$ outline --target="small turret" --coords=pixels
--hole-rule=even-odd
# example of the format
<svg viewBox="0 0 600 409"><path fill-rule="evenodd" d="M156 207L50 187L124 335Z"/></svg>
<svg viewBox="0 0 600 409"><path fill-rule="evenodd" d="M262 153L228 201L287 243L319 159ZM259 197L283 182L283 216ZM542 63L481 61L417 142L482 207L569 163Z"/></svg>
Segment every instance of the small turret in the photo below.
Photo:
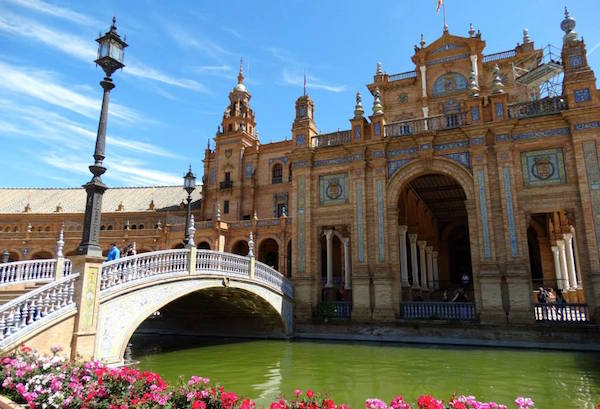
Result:
<svg viewBox="0 0 600 409"><path fill-rule="evenodd" d="M563 42L566 44L572 42L577 39L577 34L574 29L576 25L575 18L571 17L567 7L565 5L565 9L564 13L565 17L562 21L560 25L561 29L566 33L563 38Z"/></svg>
<svg viewBox="0 0 600 409"><path fill-rule="evenodd" d="M381 103L381 98L379 88L376 88L374 94L373 111L373 115L378 115L383 114L383 107Z"/></svg>
<svg viewBox="0 0 600 409"><path fill-rule="evenodd" d="M361 100L361 96L360 92L356 92L356 103L354 111L354 118L357 119L363 118L364 112L364 111Z"/></svg>
<svg viewBox="0 0 600 409"><path fill-rule="evenodd" d="M500 76L500 70L498 65L496 64L493 69L493 94L499 94L504 93L504 85Z"/></svg>

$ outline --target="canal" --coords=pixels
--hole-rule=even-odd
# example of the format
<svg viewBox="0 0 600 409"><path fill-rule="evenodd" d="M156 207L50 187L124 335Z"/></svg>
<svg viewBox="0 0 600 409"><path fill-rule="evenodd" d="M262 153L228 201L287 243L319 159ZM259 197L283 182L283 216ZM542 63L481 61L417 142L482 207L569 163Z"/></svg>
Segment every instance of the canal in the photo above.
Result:
<svg viewBox="0 0 600 409"><path fill-rule="evenodd" d="M512 402L517 395L531 396L536 403L536 408L595 409L594 403L600 403L600 354L594 353L510 349L409 345L403 344L265 340L165 338L136 335L131 340L132 357L139 361L138 368L157 372L170 382L175 382L181 374L187 377L195 374L207 377L244 397L256 399L258 408L265 407L282 394L291 398L295 389L312 389L326 393L337 402L348 403L351 409L362 409L366 398L377 397L389 401L399 393L414 403L419 394L430 393L445 400L453 393L473 395L482 400L495 400L513 407Z"/></svg>

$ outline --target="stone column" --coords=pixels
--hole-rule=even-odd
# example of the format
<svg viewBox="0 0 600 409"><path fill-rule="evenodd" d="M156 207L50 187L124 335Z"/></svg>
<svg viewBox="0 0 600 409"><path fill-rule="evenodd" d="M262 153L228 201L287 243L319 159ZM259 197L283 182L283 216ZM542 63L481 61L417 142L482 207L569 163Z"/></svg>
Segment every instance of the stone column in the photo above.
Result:
<svg viewBox="0 0 600 409"><path fill-rule="evenodd" d="M325 233L326 238L327 268L327 277L325 287L329 288L333 286L333 255L332 242L333 230L326 230Z"/></svg>
<svg viewBox="0 0 600 409"><path fill-rule="evenodd" d="M566 258L568 271L568 276L571 285L569 289L576 290L578 286L577 279L575 263L573 248L573 235L568 233L563 234L563 239L565 243L566 254Z"/></svg>
<svg viewBox="0 0 600 409"><path fill-rule="evenodd" d="M426 66L420 66L421 77L422 83L422 97L427 97L427 90L426 71Z"/></svg>
<svg viewBox="0 0 600 409"><path fill-rule="evenodd" d="M475 53L474 55L470 55L470 58L472 67L472 71L474 72L477 85L479 85L478 78L478 71L477 60L477 56Z"/></svg>
<svg viewBox="0 0 600 409"><path fill-rule="evenodd" d="M412 287L417 289L420 288L419 282L417 256L417 234L408 234L410 244L411 254L411 263L412 281L413 279Z"/></svg>
<svg viewBox="0 0 600 409"><path fill-rule="evenodd" d="M561 270L561 276L562 280L560 288L564 290L568 290L570 286L569 284L568 271L567 261L565 247L565 242L562 240L557 240Z"/></svg>
<svg viewBox="0 0 600 409"><path fill-rule="evenodd" d="M439 280L438 263L438 251L432 251L433 267L433 279L434 289L437 289L436 290L440 288Z"/></svg>
<svg viewBox="0 0 600 409"><path fill-rule="evenodd" d="M349 290L351 289L351 278L352 272L350 252L350 237L343 237L344 251L345 274L344 285L344 289Z"/></svg>
<svg viewBox="0 0 600 409"><path fill-rule="evenodd" d="M400 225L398 230L399 236L399 247L400 261L401 279L401 283L402 287L409 287L408 274L407 256L406 245L406 241L407 225Z"/></svg>
<svg viewBox="0 0 600 409"><path fill-rule="evenodd" d="M561 266L560 259L559 250L558 246L553 246L551 247L552 251L554 260L555 274L558 289L562 289L562 281Z"/></svg>
<svg viewBox="0 0 600 409"><path fill-rule="evenodd" d="M427 246L426 249L427 272L428 288L433 289L434 289L433 268L433 260L432 255L433 247L431 246Z"/></svg>
<svg viewBox="0 0 600 409"><path fill-rule="evenodd" d="M420 278L421 288L428 288L427 278L426 274L427 268L426 253L427 241L421 240L417 242L419 248L420 264Z"/></svg>

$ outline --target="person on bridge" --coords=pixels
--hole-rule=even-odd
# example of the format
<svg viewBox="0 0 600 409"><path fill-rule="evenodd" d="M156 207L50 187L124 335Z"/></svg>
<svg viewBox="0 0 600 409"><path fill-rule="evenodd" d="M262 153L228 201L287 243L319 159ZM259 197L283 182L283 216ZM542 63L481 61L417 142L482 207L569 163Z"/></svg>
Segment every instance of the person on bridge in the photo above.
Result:
<svg viewBox="0 0 600 409"><path fill-rule="evenodd" d="M108 252L106 260L107 261L115 260L120 258L120 251L116 245L117 244L113 242Z"/></svg>

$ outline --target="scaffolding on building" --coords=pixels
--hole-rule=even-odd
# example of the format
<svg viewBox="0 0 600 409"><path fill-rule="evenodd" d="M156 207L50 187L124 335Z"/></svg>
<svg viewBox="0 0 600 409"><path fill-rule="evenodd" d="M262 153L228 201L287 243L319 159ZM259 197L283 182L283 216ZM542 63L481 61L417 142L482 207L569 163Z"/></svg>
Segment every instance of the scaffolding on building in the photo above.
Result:
<svg viewBox="0 0 600 409"><path fill-rule="evenodd" d="M527 59L512 64L515 91L517 87L526 87L527 94L532 101L550 97L554 97L562 94L562 84L563 68L560 50L556 47L549 44L542 49L542 55L540 59L539 54L535 54ZM532 59L539 59L532 69L527 67L531 65Z"/></svg>

